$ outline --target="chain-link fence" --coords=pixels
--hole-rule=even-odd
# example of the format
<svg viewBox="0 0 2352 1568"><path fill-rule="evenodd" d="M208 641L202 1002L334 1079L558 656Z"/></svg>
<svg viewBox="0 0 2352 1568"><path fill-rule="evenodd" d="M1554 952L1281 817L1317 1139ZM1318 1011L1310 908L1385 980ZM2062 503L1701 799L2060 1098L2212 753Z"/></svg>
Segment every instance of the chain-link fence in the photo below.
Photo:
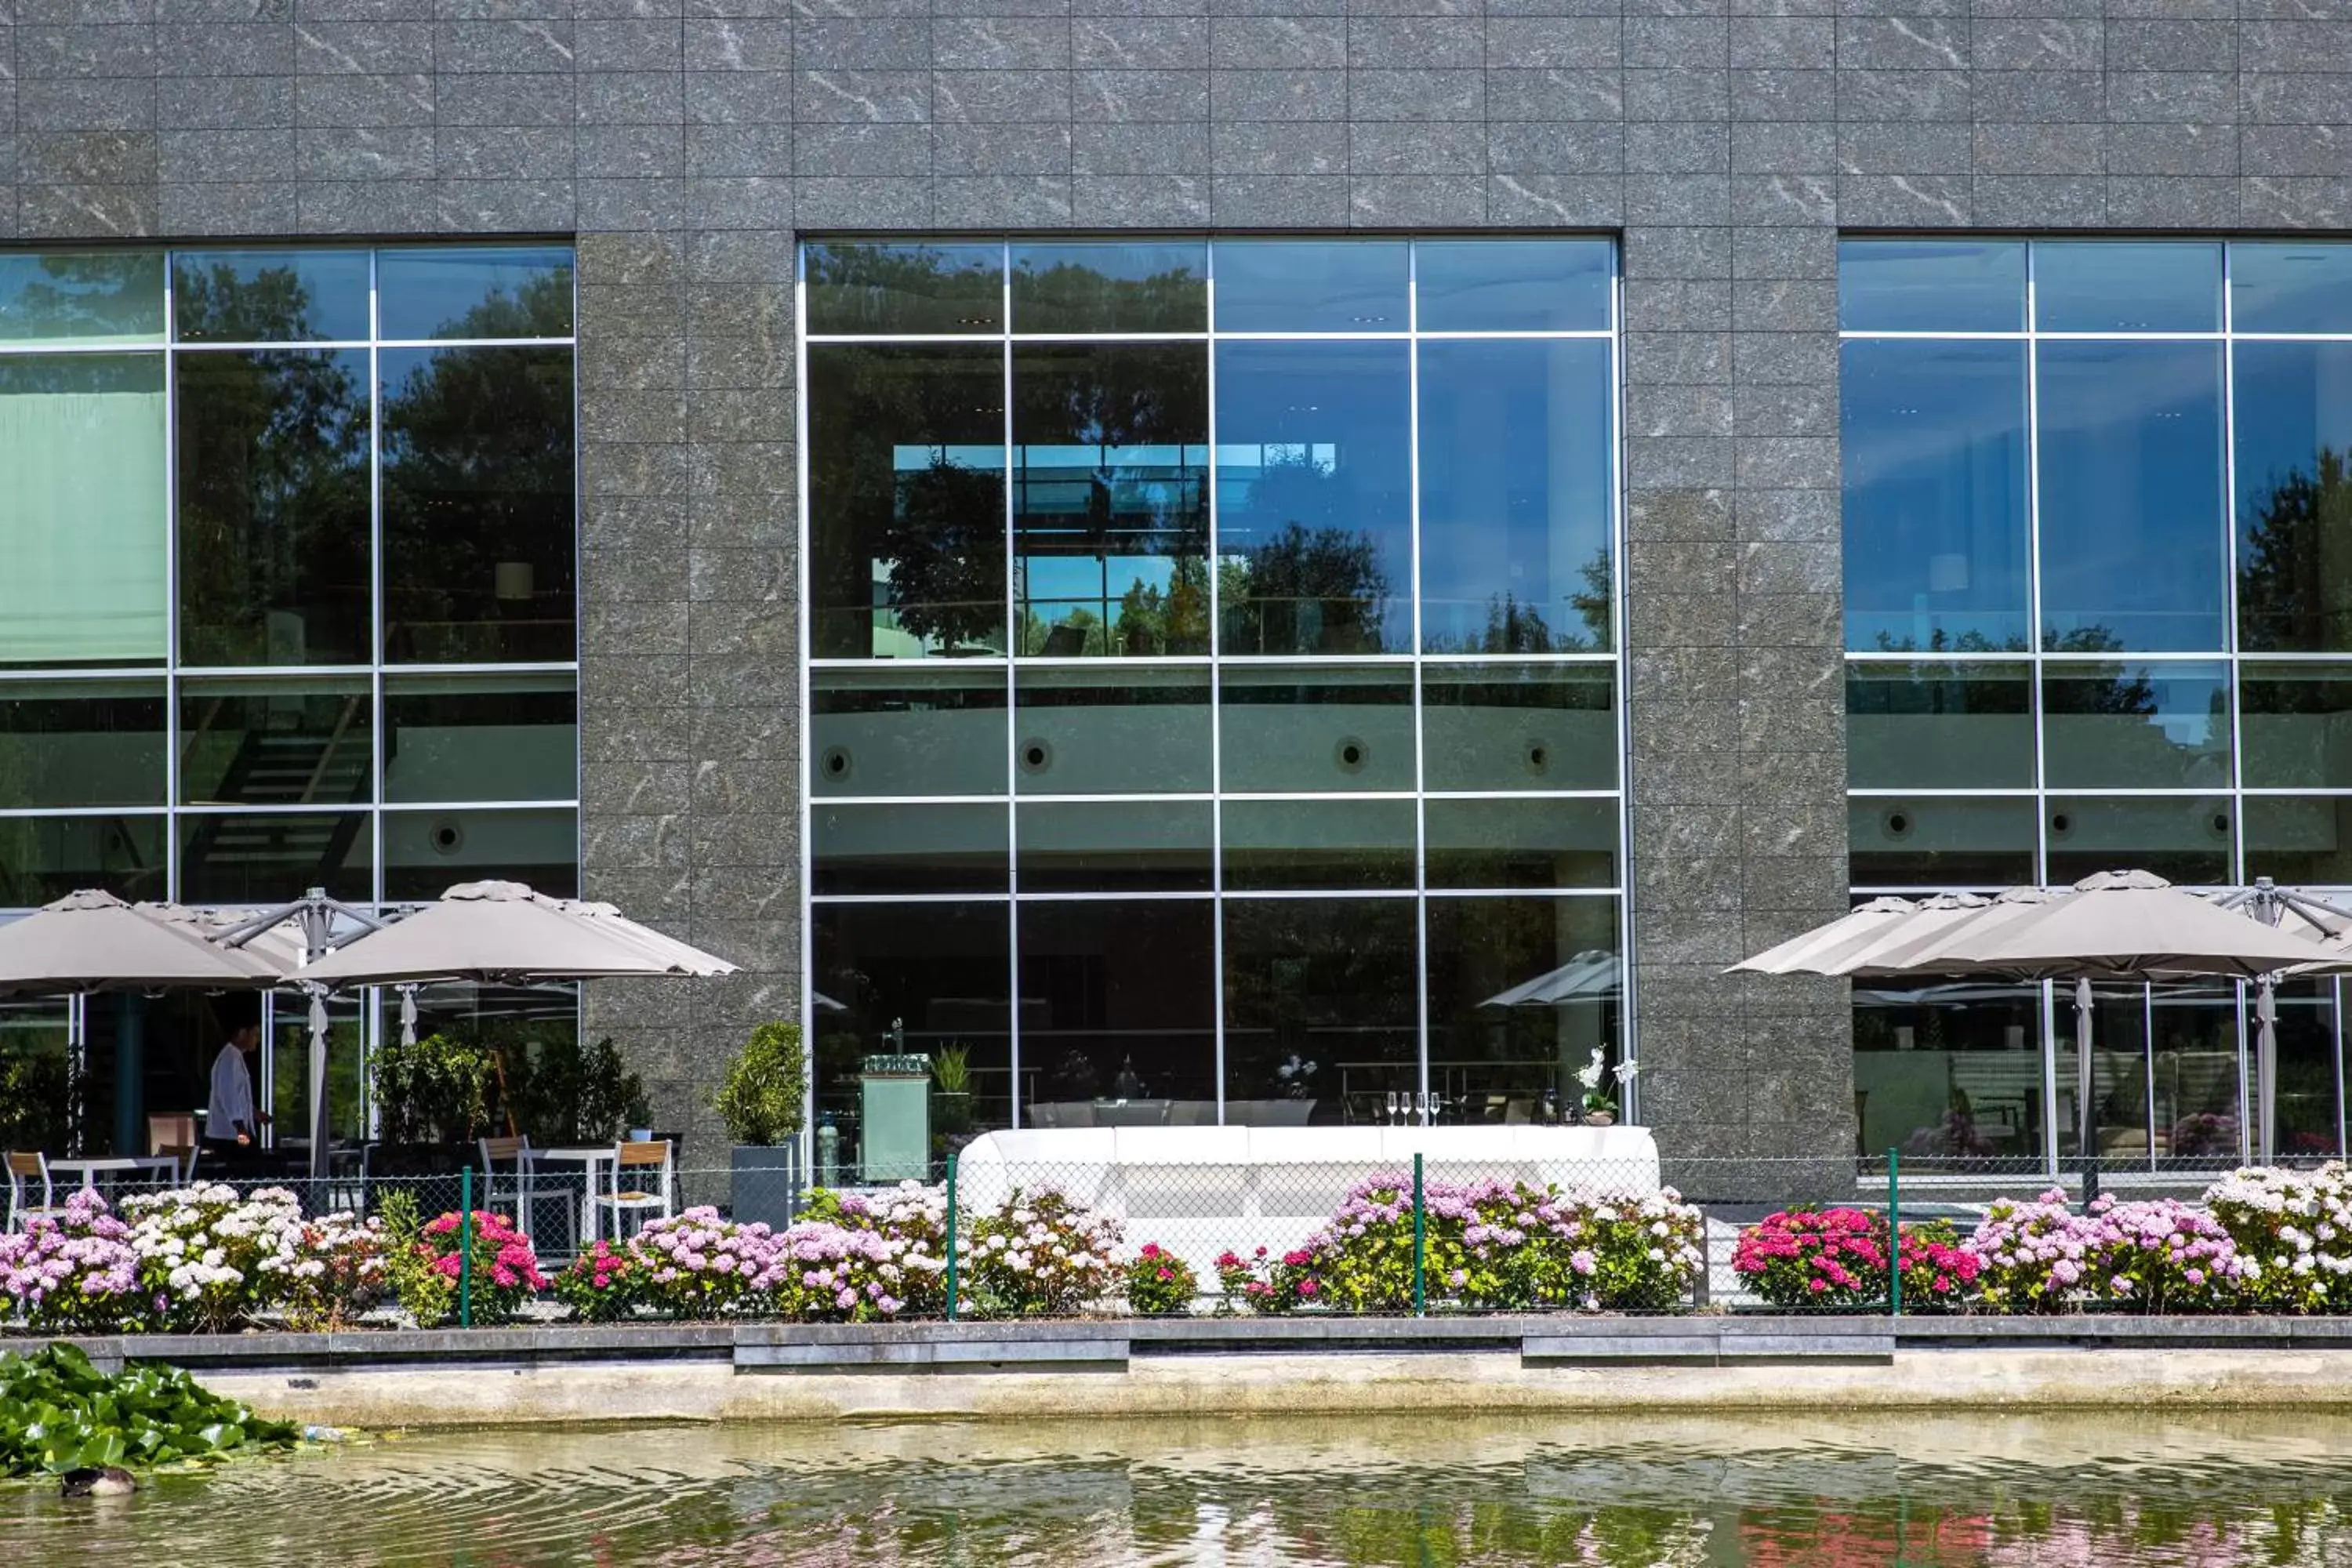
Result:
<svg viewBox="0 0 2352 1568"><path fill-rule="evenodd" d="M661 1144L520 1152L428 1174L377 1173L363 1160L330 1176L242 1180L233 1168L198 1169L199 1186L232 1185L247 1199L275 1191L306 1220L342 1215L399 1238L470 1211L525 1241L549 1281L541 1309L560 1299L581 1316L742 1316L814 1320L1172 1314L1461 1315L1528 1312L1922 1311L1956 1307L1953 1253L1997 1201L2032 1204L2053 1183L2036 1170L1908 1173L1895 1155L1858 1174L1852 1160L1809 1158L1260 1160L1097 1158L1008 1163L983 1144L917 1177L809 1189L788 1154L754 1169L677 1168ZM165 1172L90 1173L113 1204L170 1185ZM559 1286L566 1271L601 1286L613 1258L611 1304ZM475 1321L468 1299L449 1321Z"/></svg>

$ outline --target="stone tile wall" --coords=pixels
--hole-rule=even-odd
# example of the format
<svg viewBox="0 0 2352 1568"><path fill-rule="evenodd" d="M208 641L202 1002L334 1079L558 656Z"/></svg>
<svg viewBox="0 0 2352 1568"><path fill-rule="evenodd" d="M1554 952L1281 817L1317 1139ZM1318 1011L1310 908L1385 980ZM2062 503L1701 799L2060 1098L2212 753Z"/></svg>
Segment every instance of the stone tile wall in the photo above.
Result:
<svg viewBox="0 0 2352 1568"><path fill-rule="evenodd" d="M578 233L581 242L585 585L584 841L590 887L744 961L739 982L597 999L594 1022L626 1038L690 1131L719 1053L757 1018L794 1007L798 946L791 241L796 229L1599 227L1624 233L1637 972L1650 1116L1681 1150L1835 1156L1852 1140L1847 1015L1836 988L1729 982L1720 966L1843 905L1833 234L1846 227L2340 228L2352 222L2352 19L2325 0L0 0L0 239Z"/></svg>

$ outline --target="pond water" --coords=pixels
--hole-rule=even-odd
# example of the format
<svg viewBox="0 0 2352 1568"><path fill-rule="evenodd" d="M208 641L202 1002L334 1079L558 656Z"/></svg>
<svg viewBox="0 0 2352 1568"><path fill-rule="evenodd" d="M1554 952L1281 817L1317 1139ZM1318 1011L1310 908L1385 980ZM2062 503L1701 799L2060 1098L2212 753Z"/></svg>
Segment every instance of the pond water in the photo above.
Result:
<svg viewBox="0 0 2352 1568"><path fill-rule="evenodd" d="M404 1564L510 1568L541 1564L1082 1568L1135 1564L1654 1565L2107 1565L2352 1564L2352 1415L2275 1414L2174 1419L2112 1413L2084 1415L1717 1420L1672 1417L1129 1422L727 1426L443 1433L397 1437L153 1481L133 1498L63 1502L51 1484L0 1483L0 1563L30 1565Z"/></svg>

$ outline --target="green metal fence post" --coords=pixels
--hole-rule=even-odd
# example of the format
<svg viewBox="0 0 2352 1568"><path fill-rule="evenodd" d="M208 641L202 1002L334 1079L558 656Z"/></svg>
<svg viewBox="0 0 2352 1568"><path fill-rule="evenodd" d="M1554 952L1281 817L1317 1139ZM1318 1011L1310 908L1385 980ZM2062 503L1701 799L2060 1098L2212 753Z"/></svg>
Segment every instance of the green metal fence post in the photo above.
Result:
<svg viewBox="0 0 2352 1568"><path fill-rule="evenodd" d="M1890 1316L1900 1317L1902 1310L1901 1244L1899 1191L1899 1150L1891 1146L1887 1152L1888 1171L1888 1187L1890 1296Z"/></svg>
<svg viewBox="0 0 2352 1568"><path fill-rule="evenodd" d="M460 1238L459 1309L459 1324L461 1328L470 1328L470 1293L474 1237L472 1170L470 1164L461 1167L460 1223L457 1233Z"/></svg>
<svg viewBox="0 0 2352 1568"><path fill-rule="evenodd" d="M950 1152L946 1163L946 1198L945 1237L946 1258L945 1279L946 1300L945 1317L950 1322L956 1321L958 1310L958 1224L957 1155Z"/></svg>
<svg viewBox="0 0 2352 1568"><path fill-rule="evenodd" d="M1413 1159L1412 1219L1413 1257L1412 1261L1412 1283L1413 1310L1416 1317L1425 1316L1425 1226L1423 1155L1416 1151Z"/></svg>

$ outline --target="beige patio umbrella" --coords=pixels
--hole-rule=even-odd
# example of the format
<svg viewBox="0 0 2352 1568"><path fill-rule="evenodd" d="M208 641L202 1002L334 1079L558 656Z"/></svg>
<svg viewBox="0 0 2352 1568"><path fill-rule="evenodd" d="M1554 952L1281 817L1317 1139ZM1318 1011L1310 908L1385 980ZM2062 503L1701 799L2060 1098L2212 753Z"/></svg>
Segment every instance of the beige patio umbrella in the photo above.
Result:
<svg viewBox="0 0 2352 1568"><path fill-rule="evenodd" d="M2249 887L2213 896L2216 907L2231 910L2270 926L2314 940L2343 958L2352 958L2352 911L2298 889L2280 888L2265 877ZM2256 985L2256 1080L2258 1157L2265 1163L2275 1156L2277 1137L2277 973L2263 975Z"/></svg>
<svg viewBox="0 0 2352 1568"><path fill-rule="evenodd" d="M487 881L452 886L437 900L364 931L301 968L301 981L323 988L386 984L401 988L404 1043L415 1039L415 986L432 980L523 985L553 981L735 973L735 965L622 917L616 909L546 897L518 882Z"/></svg>
<svg viewBox="0 0 2352 1568"><path fill-rule="evenodd" d="M359 937L303 968L302 978L332 986L449 980L523 984L544 981L670 975L713 975L735 973L734 964L610 912L590 911L575 902L545 897L519 883L490 881L455 885L437 900Z"/></svg>
<svg viewBox="0 0 2352 1568"><path fill-rule="evenodd" d="M2095 874L2067 889L2016 889L1971 908L1958 899L1948 910L1922 909L1889 921L1867 946L1772 972L1843 974L1864 979L1937 974L1989 974L2019 981L2073 980L2075 984L2078 1139L2088 1169L2091 1157L2092 984L2095 980L2161 981L2200 976L2251 980L2307 966L2342 967L2347 961L2308 938L2252 921L2145 871ZM1735 968L1750 968L1773 956L1769 952Z"/></svg>
<svg viewBox="0 0 2352 1568"><path fill-rule="evenodd" d="M159 906L131 904L104 891L81 889L0 929L0 995L53 995L98 991L157 990L173 987L212 989L260 989L280 983L283 973L263 955L222 948L189 923L173 919Z"/></svg>

